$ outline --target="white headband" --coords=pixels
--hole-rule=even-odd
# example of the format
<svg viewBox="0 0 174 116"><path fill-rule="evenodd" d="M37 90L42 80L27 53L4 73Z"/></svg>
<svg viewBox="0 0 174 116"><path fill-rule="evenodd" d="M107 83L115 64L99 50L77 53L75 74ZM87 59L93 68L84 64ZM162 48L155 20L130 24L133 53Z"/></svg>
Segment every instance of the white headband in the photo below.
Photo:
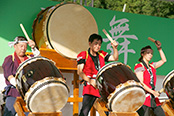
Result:
<svg viewBox="0 0 174 116"><path fill-rule="evenodd" d="M24 42L22 43L27 43L27 41L25 40L20 41L19 42L18 37L16 37L13 42L9 42L8 45L11 47L18 43Z"/></svg>

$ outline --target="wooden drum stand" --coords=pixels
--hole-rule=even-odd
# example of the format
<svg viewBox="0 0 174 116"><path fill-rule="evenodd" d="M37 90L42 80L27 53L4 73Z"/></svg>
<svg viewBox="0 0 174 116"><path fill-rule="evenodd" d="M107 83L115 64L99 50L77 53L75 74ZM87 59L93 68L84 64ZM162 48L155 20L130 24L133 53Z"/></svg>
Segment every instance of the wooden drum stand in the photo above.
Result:
<svg viewBox="0 0 174 116"><path fill-rule="evenodd" d="M174 116L174 108L173 110L172 105L170 101L171 100L166 100L161 104L163 105L161 105L164 111L166 116Z"/></svg>

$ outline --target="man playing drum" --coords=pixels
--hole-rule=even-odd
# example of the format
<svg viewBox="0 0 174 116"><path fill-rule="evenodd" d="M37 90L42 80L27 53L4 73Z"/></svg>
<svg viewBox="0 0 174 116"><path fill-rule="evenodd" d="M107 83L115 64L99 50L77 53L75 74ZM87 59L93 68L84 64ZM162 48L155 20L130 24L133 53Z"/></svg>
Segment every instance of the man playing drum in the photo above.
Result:
<svg viewBox="0 0 174 116"><path fill-rule="evenodd" d="M139 58L139 62L141 62L134 67L135 73L140 81L143 85L144 90L145 88L146 94L146 99L143 106L138 111L139 115L142 116L150 116L150 109L152 109L155 115L158 116L165 116L164 112L160 105L160 100L159 102L158 96L160 95L158 91L155 91L156 79L157 79L156 74L156 69L160 67L166 62L166 58L164 53L163 52L161 47L161 43L159 41L155 41L155 45L156 45L162 59L157 62L155 62L149 63L153 56L153 51L151 47L149 46L143 47L141 50L141 57Z"/></svg>
<svg viewBox="0 0 174 116"><path fill-rule="evenodd" d="M16 82L15 77L16 71L20 63L21 63L27 59L34 56L33 55L29 56L28 56L25 54L27 49L27 44L33 49L36 51L32 53L36 56L40 54L40 53L35 47L35 42L31 40L27 41L27 39L26 38L22 36L19 36L14 39L14 42L9 42L9 46L11 47L13 46L15 50L13 54L6 57L2 66L4 73L5 81L7 85L5 88L6 102L4 110L4 116L14 116L16 113L15 108L14 110L13 104L15 103L16 97L20 96L20 95L16 88Z"/></svg>
<svg viewBox="0 0 174 116"><path fill-rule="evenodd" d="M101 67L102 68L105 64L105 61L117 61L118 59L118 52L117 48L118 44L115 40L111 44L113 48L113 55L108 54L108 53L101 50L100 50L102 42L102 38L100 35L96 34L92 34L89 38L89 48L87 51L83 51L77 55L77 72L80 77L84 80L83 93L83 99L81 111L79 116L88 116L88 114L96 99L96 98L100 97L99 91L100 90L96 89L96 77L97 73Z"/></svg>

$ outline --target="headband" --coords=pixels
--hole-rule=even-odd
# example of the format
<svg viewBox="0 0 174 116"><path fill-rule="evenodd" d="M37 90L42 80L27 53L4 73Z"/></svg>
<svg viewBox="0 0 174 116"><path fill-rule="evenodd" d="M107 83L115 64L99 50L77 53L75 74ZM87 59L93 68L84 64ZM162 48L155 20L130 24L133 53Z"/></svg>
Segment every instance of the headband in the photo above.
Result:
<svg viewBox="0 0 174 116"><path fill-rule="evenodd" d="M154 51L150 48L146 49L141 50L141 54L142 53L149 51L153 51L152 52Z"/></svg>
<svg viewBox="0 0 174 116"><path fill-rule="evenodd" d="M16 37L13 42L9 42L8 45L11 47L18 43L23 43L21 42L25 43L29 43L25 40L20 41L22 40L20 40L19 42L18 37Z"/></svg>

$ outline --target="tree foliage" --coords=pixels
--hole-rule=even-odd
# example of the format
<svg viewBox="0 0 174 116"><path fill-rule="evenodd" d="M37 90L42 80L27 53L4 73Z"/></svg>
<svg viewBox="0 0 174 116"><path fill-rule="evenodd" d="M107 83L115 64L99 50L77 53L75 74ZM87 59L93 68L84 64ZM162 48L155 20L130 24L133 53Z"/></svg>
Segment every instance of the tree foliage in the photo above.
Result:
<svg viewBox="0 0 174 116"><path fill-rule="evenodd" d="M126 7L125 12L138 14L142 14L147 15L161 17L174 19L174 3L173 1L157 0L93 0L94 1L93 3L93 7L105 9L115 10L116 11L120 11L122 12L124 4L126 4ZM69 1L74 2L74 1L79 4L83 4L83 6L85 2L84 2L85 0L55 0L53 1L65 2ZM86 3L85 5L90 6L91 6L91 0L86 0Z"/></svg>

